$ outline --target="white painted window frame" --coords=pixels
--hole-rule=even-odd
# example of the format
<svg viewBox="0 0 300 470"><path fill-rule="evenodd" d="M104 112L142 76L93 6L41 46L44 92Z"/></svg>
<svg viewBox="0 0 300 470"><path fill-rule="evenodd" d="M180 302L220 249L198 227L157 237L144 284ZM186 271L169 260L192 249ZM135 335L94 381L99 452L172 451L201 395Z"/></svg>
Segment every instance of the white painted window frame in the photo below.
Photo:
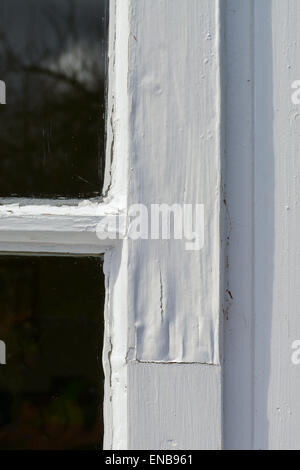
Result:
<svg viewBox="0 0 300 470"><path fill-rule="evenodd" d="M221 192L220 71L219 45L220 37L220 0L111 0L110 11L108 133L104 200L80 201L17 199L0 201L0 253L95 255L105 253L104 269L106 276L105 337L103 357L106 378L104 411L105 425L104 449L216 449L222 447L222 390L219 321L222 308L221 293ZM95 233L102 217L124 215L126 220L128 206L134 203L204 203L206 212L205 247L200 253L186 253L184 241L161 241L99 240Z"/></svg>

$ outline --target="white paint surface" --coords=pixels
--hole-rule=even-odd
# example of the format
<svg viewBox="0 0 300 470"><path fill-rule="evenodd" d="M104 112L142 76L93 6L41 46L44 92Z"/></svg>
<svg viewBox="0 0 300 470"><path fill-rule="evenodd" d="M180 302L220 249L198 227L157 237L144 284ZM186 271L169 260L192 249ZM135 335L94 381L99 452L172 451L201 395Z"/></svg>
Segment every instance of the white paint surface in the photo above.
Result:
<svg viewBox="0 0 300 470"><path fill-rule="evenodd" d="M293 340L300 339L299 294L300 268L299 245L300 230L299 193L299 146L300 142L299 123L300 107L292 103L292 83L300 78L300 30L300 5L298 0L260 0L250 1L228 0L227 5L227 76L228 80L226 113L227 119L227 201L231 218L232 230L230 240L228 282L233 297L226 322L225 363L224 431L226 448L267 449L300 449L300 369L291 362Z"/></svg>
<svg viewBox="0 0 300 470"><path fill-rule="evenodd" d="M32 200L28 205L28 201L8 202L0 206L0 251L21 252L61 253L66 252L71 253L94 254L102 253L106 249L117 244L113 238L122 237L126 234L126 223L125 209L119 197L117 201L113 200L110 204L85 201L57 206L55 202L34 205ZM99 230L99 225L103 220L107 220L108 215L112 216L103 233ZM123 224L116 225L114 221L116 216ZM111 238L107 238L110 233Z"/></svg>
<svg viewBox="0 0 300 470"><path fill-rule="evenodd" d="M128 447L132 449L159 449L220 448L222 442L221 415L221 382L219 321L222 304L220 290L222 274L220 234L221 166L219 20L219 2L212 0L129 0L129 71L128 86L130 102L129 139L129 181L128 204L142 203L149 207L154 203L205 204L205 245L200 252L185 251L185 241L140 240L128 242L128 326L129 330L127 358L129 362L128 383Z"/></svg>
<svg viewBox="0 0 300 470"><path fill-rule="evenodd" d="M204 248L200 251L186 252L184 241L137 241L129 243L129 312L131 316L131 334L129 340L130 358L141 361L174 362L196 362L212 364L220 364L219 348L220 286L220 201L221 195L220 118L219 10L217 1L211 0L150 0L131 0L130 5L129 74L129 91L131 103L130 126L130 159L129 204L142 203L148 207L155 203L204 204L205 209Z"/></svg>
<svg viewBox="0 0 300 470"><path fill-rule="evenodd" d="M224 448L251 449L253 437L253 391L254 329L253 321L254 301L254 235L253 193L254 177L254 142L253 89L254 71L253 67L254 53L254 0L226 0L223 5L224 31L223 61L224 69L223 75L226 80L223 85L224 102L225 157L226 171L223 178L225 185L225 197L227 205L227 233L226 262L227 268L226 287L234 299L231 299L229 292L225 292L225 304L224 319L225 333L224 337L225 349L224 378Z"/></svg>
<svg viewBox="0 0 300 470"><path fill-rule="evenodd" d="M212 366L196 364L142 364L134 362L129 364L129 383L135 385L129 395L129 414L135 425L130 427L128 449L165 450L186 450L201 449L205 450L216 449L221 449L221 433L220 435L222 412L219 391L220 366Z"/></svg>
<svg viewBox="0 0 300 470"><path fill-rule="evenodd" d="M126 240L120 242L114 249L106 253L104 269L106 281L105 336L103 356L105 379L104 425L105 429L104 449L128 449L128 394L132 393L128 386L127 374L128 320L128 246ZM126 206L128 185L128 153L129 101L127 85L128 77L129 6L128 1L111 0L110 5L109 95L108 107L110 111L108 119L110 128L107 145L107 154L114 160L108 164L111 171L108 187L108 200L121 200Z"/></svg>
<svg viewBox="0 0 300 470"><path fill-rule="evenodd" d="M256 258L255 275L255 397L254 448L286 449L300 449L300 408L299 404L300 386L300 369L291 363L291 347L294 340L300 338L300 321L299 310L300 292L299 288L300 274L299 240L300 236L299 180L300 174L299 147L300 143L299 128L299 107L292 104L291 97L291 83L300 77L300 33L299 29L300 7L298 0L288 0L284 2L276 0L256 2L256 35L261 39L256 44L256 132L257 136L255 154L256 177L255 192L255 217L256 221L255 234ZM261 3L265 4L265 9L261 12ZM262 119L268 124L264 129Z"/></svg>

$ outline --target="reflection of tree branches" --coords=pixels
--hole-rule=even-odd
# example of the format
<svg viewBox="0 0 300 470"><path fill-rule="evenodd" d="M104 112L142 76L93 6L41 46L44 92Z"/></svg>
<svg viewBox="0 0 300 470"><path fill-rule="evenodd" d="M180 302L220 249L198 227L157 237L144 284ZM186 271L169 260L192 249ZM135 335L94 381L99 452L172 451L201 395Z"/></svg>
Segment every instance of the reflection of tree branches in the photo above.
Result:
<svg viewBox="0 0 300 470"><path fill-rule="evenodd" d="M39 75L60 81L71 86L79 91L84 93L93 94L92 90L90 90L78 79L73 72L73 77L62 71L47 67L40 64L46 61L44 57L39 60L39 65L33 63L27 64L22 61L6 41L4 35L0 33L0 45L2 45L1 52L3 67L6 73L16 73L21 72ZM89 73L95 79L97 73L98 65L92 63L89 68Z"/></svg>
<svg viewBox="0 0 300 470"><path fill-rule="evenodd" d="M25 72L30 73L42 75L61 81L65 82L66 84L70 85L75 88L82 92L87 93L91 93L82 83L75 78L73 78L61 72L40 66L32 64L30 65L20 65L20 69Z"/></svg>
<svg viewBox="0 0 300 470"><path fill-rule="evenodd" d="M7 24L0 32L0 53L1 59L0 72L5 74L22 72L42 75L65 83L82 92L88 93L90 92L84 84L86 80L79 75L79 70L75 70L76 64L75 50L81 49L82 53L80 57L81 72L96 89L96 80L101 79L101 56L91 47L86 47L89 40L89 27L80 33L80 14L74 1L68 2L66 10L60 8L55 1L48 0L46 4L39 7L40 28L45 30L47 34L38 35L39 40L37 42L37 35L29 31L25 41L22 45L20 50L16 50L15 45L11 45L9 33L10 29L6 29ZM65 53L74 54L74 70L68 70L59 61ZM98 3L103 8L105 1ZM13 13L10 13L9 19L13 19Z"/></svg>

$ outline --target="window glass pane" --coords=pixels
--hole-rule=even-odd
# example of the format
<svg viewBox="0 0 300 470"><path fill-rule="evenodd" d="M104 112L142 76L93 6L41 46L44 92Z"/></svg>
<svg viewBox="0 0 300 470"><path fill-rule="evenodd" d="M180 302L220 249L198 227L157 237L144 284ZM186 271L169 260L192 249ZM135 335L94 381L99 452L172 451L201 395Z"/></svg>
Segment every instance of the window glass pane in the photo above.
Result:
<svg viewBox="0 0 300 470"><path fill-rule="evenodd" d="M0 79L6 83L6 104L0 106L0 197L19 196L56 197L93 197L101 194L104 164L105 108L105 75L107 51L108 21L108 0L0 0Z"/></svg>
<svg viewBox="0 0 300 470"><path fill-rule="evenodd" d="M6 344L6 365L0 365L0 450L9 449L15 450L24 449L98 449L102 447L103 424L102 417L103 395L102 349L104 294L104 283L101 261L96 258L82 258L12 257L0 257L0 340Z"/></svg>

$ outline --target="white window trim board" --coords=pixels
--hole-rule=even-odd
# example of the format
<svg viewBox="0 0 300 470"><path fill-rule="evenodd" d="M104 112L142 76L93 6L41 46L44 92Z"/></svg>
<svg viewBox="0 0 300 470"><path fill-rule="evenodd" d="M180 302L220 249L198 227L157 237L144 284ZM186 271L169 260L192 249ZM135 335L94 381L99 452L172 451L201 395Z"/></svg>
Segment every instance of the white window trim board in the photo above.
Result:
<svg viewBox="0 0 300 470"><path fill-rule="evenodd" d="M23 252L58 253L98 254L115 245L118 237L123 238L126 228L125 209L121 209L113 202L107 204L87 201L80 202L75 205L63 205L59 206L54 202L47 204L36 205L34 200L23 202L19 200L12 203L0 205L0 251ZM106 233L99 231L101 220L107 220L107 215L112 215L111 226L106 227L107 233L111 233L111 239L105 238ZM125 223L124 231L116 231L119 227L114 224L113 218L118 216Z"/></svg>
<svg viewBox="0 0 300 470"><path fill-rule="evenodd" d="M129 178L128 205L142 203L148 207L153 203L202 203L205 207L205 246L200 252L186 252L184 241L128 241L128 365L128 449L187 449L216 449L222 447L222 391L220 321L223 307L222 303L221 208L222 193L221 186L221 147L220 18L220 2L216 0L152 0L130 0L129 5L129 70L128 85L130 104L129 129ZM153 392L152 399L148 391L149 386Z"/></svg>

